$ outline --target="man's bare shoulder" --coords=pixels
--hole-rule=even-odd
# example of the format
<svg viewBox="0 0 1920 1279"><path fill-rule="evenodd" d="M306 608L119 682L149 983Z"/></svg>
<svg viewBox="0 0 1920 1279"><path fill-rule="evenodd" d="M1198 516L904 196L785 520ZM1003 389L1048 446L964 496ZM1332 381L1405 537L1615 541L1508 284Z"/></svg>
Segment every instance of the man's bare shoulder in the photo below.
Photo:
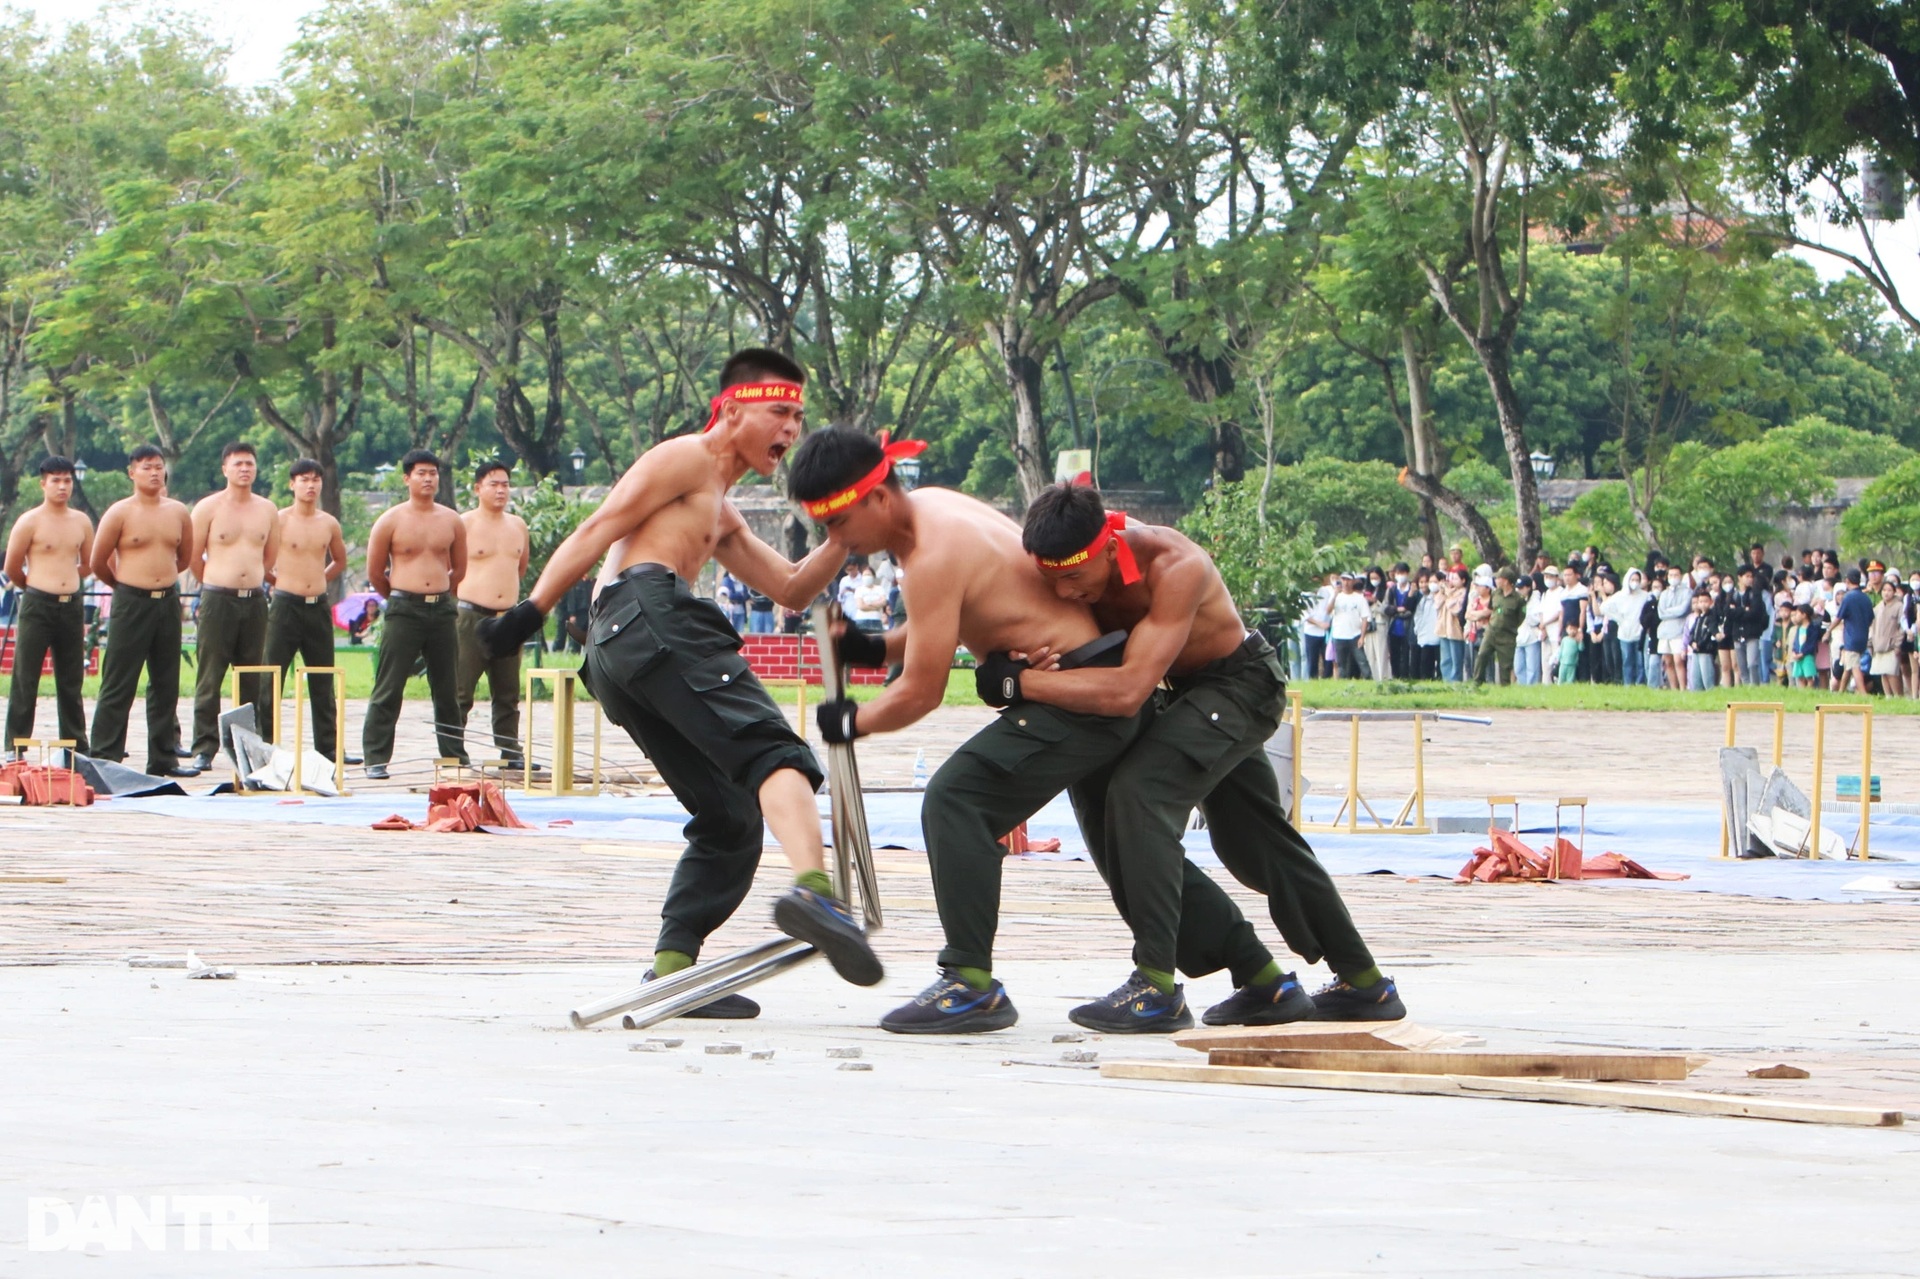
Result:
<svg viewBox="0 0 1920 1279"><path fill-rule="evenodd" d="M666 440L641 454L623 475L618 487L627 487L631 484L656 484L674 486L683 491L690 491L708 481L713 472L713 454L706 448L703 436L687 435Z"/></svg>

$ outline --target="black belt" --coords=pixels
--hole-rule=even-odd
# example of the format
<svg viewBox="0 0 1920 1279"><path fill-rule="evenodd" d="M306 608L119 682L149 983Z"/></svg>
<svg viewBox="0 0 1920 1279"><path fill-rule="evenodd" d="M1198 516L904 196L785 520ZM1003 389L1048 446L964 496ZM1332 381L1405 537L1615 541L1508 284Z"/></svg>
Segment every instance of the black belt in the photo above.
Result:
<svg viewBox="0 0 1920 1279"><path fill-rule="evenodd" d="M242 599L248 599L265 594L265 588L234 588L203 584L201 590L204 595L208 593Z"/></svg>
<svg viewBox="0 0 1920 1279"><path fill-rule="evenodd" d="M1273 653L1272 645L1259 632L1249 632L1238 647L1227 655L1211 662L1194 671L1175 676L1170 674L1166 680L1167 687L1176 692L1201 679L1231 674L1241 669L1251 662L1263 661Z"/></svg>
<svg viewBox="0 0 1920 1279"><path fill-rule="evenodd" d="M324 601L324 595L303 595L276 588L271 593L274 598L283 599L310 606Z"/></svg>
<svg viewBox="0 0 1920 1279"><path fill-rule="evenodd" d="M78 597L79 591L62 594L57 594L29 586L22 586L21 590L24 595L47 600L62 604L70 602Z"/></svg>
<svg viewBox="0 0 1920 1279"><path fill-rule="evenodd" d="M501 616L507 610L490 608L472 603L464 600L459 600L456 605L459 609L478 613L488 618Z"/></svg>
<svg viewBox="0 0 1920 1279"><path fill-rule="evenodd" d="M440 592L427 594L391 589L388 594L388 599L409 602L419 602L427 604L435 604L448 597L451 592Z"/></svg>
<svg viewBox="0 0 1920 1279"><path fill-rule="evenodd" d="M168 598L177 594L177 586L169 586L162 588L144 588L122 583L115 585L115 592L123 591L156 600Z"/></svg>
<svg viewBox="0 0 1920 1279"><path fill-rule="evenodd" d="M1058 669L1067 670L1078 669L1093 666L1119 666L1124 660L1124 648L1130 632L1124 630L1116 630L1107 633L1061 656Z"/></svg>

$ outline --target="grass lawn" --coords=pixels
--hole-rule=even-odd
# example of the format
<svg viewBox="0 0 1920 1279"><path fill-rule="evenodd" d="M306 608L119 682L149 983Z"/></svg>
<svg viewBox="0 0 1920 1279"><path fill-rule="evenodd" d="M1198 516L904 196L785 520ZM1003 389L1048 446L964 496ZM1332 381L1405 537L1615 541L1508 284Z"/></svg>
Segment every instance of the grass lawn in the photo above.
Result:
<svg viewBox="0 0 1920 1279"><path fill-rule="evenodd" d="M1681 693L1637 687L1585 684L1507 687L1448 685L1429 682L1326 680L1295 683L1289 688L1302 694L1306 707L1334 709L1428 709L1467 712L1490 709L1525 709L1593 711L1720 712L1730 702L1783 702L1788 713L1809 713L1819 704L1871 702L1877 714L1920 715L1920 701L1903 697L1875 698L1774 686L1725 688L1699 693Z"/></svg>

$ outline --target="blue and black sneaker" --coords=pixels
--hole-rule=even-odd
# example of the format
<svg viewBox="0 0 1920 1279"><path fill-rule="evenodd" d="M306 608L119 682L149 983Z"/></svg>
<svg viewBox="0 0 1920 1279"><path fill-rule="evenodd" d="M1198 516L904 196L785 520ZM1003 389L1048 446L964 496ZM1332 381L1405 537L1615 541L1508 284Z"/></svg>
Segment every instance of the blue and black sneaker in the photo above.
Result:
<svg viewBox="0 0 1920 1279"><path fill-rule="evenodd" d="M909 1003L887 1014L879 1023L885 1031L902 1034L965 1034L995 1031L1011 1027L1017 1022L1018 1014L1001 983L995 979L987 990L976 990L950 969L942 969L940 977Z"/></svg>
<svg viewBox="0 0 1920 1279"><path fill-rule="evenodd" d="M1369 987L1356 987L1339 978L1313 995L1318 1018L1324 1020L1355 1022L1400 1020L1406 1017L1406 1010L1397 993L1397 989L1392 979L1384 976Z"/></svg>
<svg viewBox="0 0 1920 1279"><path fill-rule="evenodd" d="M761 1008L756 1002L738 993L723 996L689 1011L678 1014L681 1019L748 1020L755 1018L760 1014ZM643 982L659 980L651 967L642 978Z"/></svg>
<svg viewBox="0 0 1920 1279"><path fill-rule="evenodd" d="M1229 998L1207 1009L1202 1018L1204 1024L1211 1026L1267 1026L1312 1019L1317 1015L1315 1001L1303 988L1293 973L1284 973L1266 984L1250 984L1235 990Z"/></svg>
<svg viewBox="0 0 1920 1279"><path fill-rule="evenodd" d="M1177 984L1171 993L1163 993L1144 975L1135 971L1124 985L1102 998L1070 1010L1069 1017L1076 1024L1095 1031L1117 1034L1144 1034L1167 1033L1191 1028L1194 1022L1184 999L1183 988Z"/></svg>
<svg viewBox="0 0 1920 1279"><path fill-rule="evenodd" d="M797 885L775 903L773 914L776 925L788 935L812 945L825 957L843 979L860 986L874 986L884 979L884 969L861 927L845 906L835 899Z"/></svg>

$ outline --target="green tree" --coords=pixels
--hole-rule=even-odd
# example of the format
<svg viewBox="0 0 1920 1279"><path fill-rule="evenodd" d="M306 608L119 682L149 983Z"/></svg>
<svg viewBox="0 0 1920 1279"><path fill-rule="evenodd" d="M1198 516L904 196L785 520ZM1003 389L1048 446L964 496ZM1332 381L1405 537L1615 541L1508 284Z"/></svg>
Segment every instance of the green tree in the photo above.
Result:
<svg viewBox="0 0 1920 1279"><path fill-rule="evenodd" d="M1911 458L1880 474L1843 516L1840 531L1844 553L1849 556L1900 557L1904 562L1920 551L1920 458Z"/></svg>
<svg viewBox="0 0 1920 1279"><path fill-rule="evenodd" d="M1211 554L1239 608L1251 623L1264 619L1288 628L1304 613L1304 599L1330 571L1350 564L1365 548L1351 542L1322 545L1313 526L1286 522L1277 510L1268 508L1264 521L1260 516L1259 480L1255 475L1212 488L1179 527Z"/></svg>

